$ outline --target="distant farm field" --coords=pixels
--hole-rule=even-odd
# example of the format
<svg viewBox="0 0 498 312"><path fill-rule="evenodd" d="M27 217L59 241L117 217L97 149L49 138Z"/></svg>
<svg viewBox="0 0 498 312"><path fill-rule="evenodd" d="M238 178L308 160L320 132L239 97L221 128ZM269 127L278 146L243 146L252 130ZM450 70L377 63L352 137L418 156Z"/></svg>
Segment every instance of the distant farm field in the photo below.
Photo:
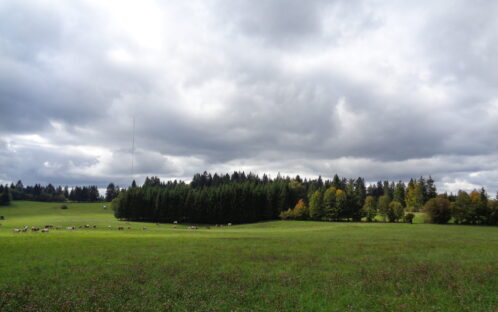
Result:
<svg viewBox="0 0 498 312"><path fill-rule="evenodd" d="M0 223L0 311L498 311L498 227L415 224L305 222L301 221L278 221L218 228L202 226L197 230L189 230L186 225L130 223L115 220L110 209L103 209L101 204L68 204L69 209L62 211L56 203L14 202L10 207L0 207L0 215L6 217ZM64 227L47 233L34 232L14 233L13 229L25 225L42 227L47 224ZM97 225L96 229L66 230L67 226L78 226L86 224ZM125 227L123 231L116 230L118 226Z"/></svg>

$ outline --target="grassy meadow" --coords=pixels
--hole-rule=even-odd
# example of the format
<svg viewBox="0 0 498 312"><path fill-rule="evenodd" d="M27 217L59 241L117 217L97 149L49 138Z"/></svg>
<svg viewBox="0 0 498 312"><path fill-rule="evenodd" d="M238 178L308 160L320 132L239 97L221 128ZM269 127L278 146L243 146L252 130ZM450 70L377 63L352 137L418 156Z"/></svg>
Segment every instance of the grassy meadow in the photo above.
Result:
<svg viewBox="0 0 498 312"><path fill-rule="evenodd" d="M189 230L186 225L138 223L117 221L110 210L102 209L102 204L88 204L70 203L68 210L60 210L60 204L17 201L6 207L0 207L0 214L6 217L0 223L0 311L498 311L498 227L418 224L356 223L337 223L294 221L277 221L218 228L202 226L197 230ZM13 229L25 225L42 227L47 224L65 227L61 230L52 229L49 233L13 233ZM65 230L67 226L78 226L86 224L97 225L96 229ZM117 231L118 226L126 227L125 231ZM420 214L415 221L423 220Z"/></svg>

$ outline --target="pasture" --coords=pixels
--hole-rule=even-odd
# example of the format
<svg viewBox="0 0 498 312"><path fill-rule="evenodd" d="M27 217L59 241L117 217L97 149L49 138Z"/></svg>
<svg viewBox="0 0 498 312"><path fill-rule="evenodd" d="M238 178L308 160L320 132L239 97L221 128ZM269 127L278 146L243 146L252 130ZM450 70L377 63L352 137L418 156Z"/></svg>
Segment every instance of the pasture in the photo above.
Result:
<svg viewBox="0 0 498 312"><path fill-rule="evenodd" d="M104 210L101 204L70 203L68 210L61 210L56 203L14 202L10 207L0 207L0 214L6 217L0 223L0 311L498 311L498 227L417 224L357 223L337 223L294 221L277 221L217 228L200 225L198 230L189 230L186 225L140 223L119 221L114 218L110 209ZM26 225L41 227L47 224L64 227L60 230L51 229L48 233L33 232L14 233L13 229ZM85 224L96 225L96 229L78 229ZM77 226L75 231L66 230L67 226Z"/></svg>

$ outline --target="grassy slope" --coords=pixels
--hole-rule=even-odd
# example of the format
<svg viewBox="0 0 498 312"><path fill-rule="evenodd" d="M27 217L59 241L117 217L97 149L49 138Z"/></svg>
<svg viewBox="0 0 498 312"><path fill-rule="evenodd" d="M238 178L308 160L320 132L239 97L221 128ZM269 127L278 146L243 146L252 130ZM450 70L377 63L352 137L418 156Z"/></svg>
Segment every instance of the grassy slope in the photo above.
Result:
<svg viewBox="0 0 498 312"><path fill-rule="evenodd" d="M498 307L496 291L498 287L498 227L490 227L389 224L298 222L271 222L211 229L188 230L181 226L173 230L172 225L146 225L148 230L142 231L142 224L115 221L110 210L103 210L101 204L70 204L69 210L61 210L51 203L16 202L10 207L0 207L0 215L7 216L0 227L0 311L90 311L94 310L139 311L320 311L496 311ZM87 223L98 225L97 230L55 231L48 233L13 233L12 229L23 225L42 226L46 224L76 226ZM117 231L116 226L132 226L131 230Z"/></svg>

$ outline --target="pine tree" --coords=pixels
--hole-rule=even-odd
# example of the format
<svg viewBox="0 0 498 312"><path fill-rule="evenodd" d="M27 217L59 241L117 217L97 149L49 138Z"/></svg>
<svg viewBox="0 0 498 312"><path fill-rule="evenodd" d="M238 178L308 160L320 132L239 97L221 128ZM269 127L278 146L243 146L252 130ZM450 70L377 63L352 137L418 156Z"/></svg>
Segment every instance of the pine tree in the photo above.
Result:
<svg viewBox="0 0 498 312"><path fill-rule="evenodd" d="M352 212L352 217L354 221L361 221L362 216L363 218L363 213L362 208L364 204L366 196L366 187L363 178L359 177L355 180L354 185L354 194L355 194L354 198L355 202L354 204L354 208Z"/></svg>
<svg viewBox="0 0 498 312"><path fill-rule="evenodd" d="M290 205L289 193L287 185L283 185L280 192L279 197L278 208L278 212L284 211L290 208L291 208Z"/></svg>
<svg viewBox="0 0 498 312"><path fill-rule="evenodd" d="M416 189L416 194L418 201L420 204L420 206L423 206L428 199L428 195L426 182L423 176L420 176L419 180L417 181L415 189Z"/></svg>
<svg viewBox="0 0 498 312"><path fill-rule="evenodd" d="M437 195L437 190L434 181L430 175L426 183L426 186L427 200L429 200L436 197Z"/></svg>
<svg viewBox="0 0 498 312"><path fill-rule="evenodd" d="M0 205L9 205L11 201L11 196L9 187L6 185L4 188L3 185L1 190L0 188Z"/></svg>
<svg viewBox="0 0 498 312"><path fill-rule="evenodd" d="M333 178L332 185L332 187L336 188L336 190L342 189L342 184L340 179L338 175L336 173Z"/></svg>
<svg viewBox="0 0 498 312"><path fill-rule="evenodd" d="M401 181L399 181L395 186L393 194L393 201L395 201L399 202L402 206L406 206L405 199L405 184Z"/></svg>
<svg viewBox="0 0 498 312"><path fill-rule="evenodd" d="M105 200L108 202L112 201L113 199L117 197L118 194L117 193L115 185L111 181L107 187L106 191Z"/></svg>
<svg viewBox="0 0 498 312"><path fill-rule="evenodd" d="M23 190L24 192L24 186L21 180L18 180L15 187L17 190L22 192Z"/></svg>
<svg viewBox="0 0 498 312"><path fill-rule="evenodd" d="M415 202L416 211L420 211L425 202L426 197L427 195L426 190L425 179L422 177L420 177L419 181L416 183L414 192Z"/></svg>
<svg viewBox="0 0 498 312"><path fill-rule="evenodd" d="M351 219L356 215L358 210L361 209L361 206L358 206L358 200L356 196L354 181L353 179L349 179L347 182L345 190L347 199L346 209L344 215L342 216L347 219Z"/></svg>

